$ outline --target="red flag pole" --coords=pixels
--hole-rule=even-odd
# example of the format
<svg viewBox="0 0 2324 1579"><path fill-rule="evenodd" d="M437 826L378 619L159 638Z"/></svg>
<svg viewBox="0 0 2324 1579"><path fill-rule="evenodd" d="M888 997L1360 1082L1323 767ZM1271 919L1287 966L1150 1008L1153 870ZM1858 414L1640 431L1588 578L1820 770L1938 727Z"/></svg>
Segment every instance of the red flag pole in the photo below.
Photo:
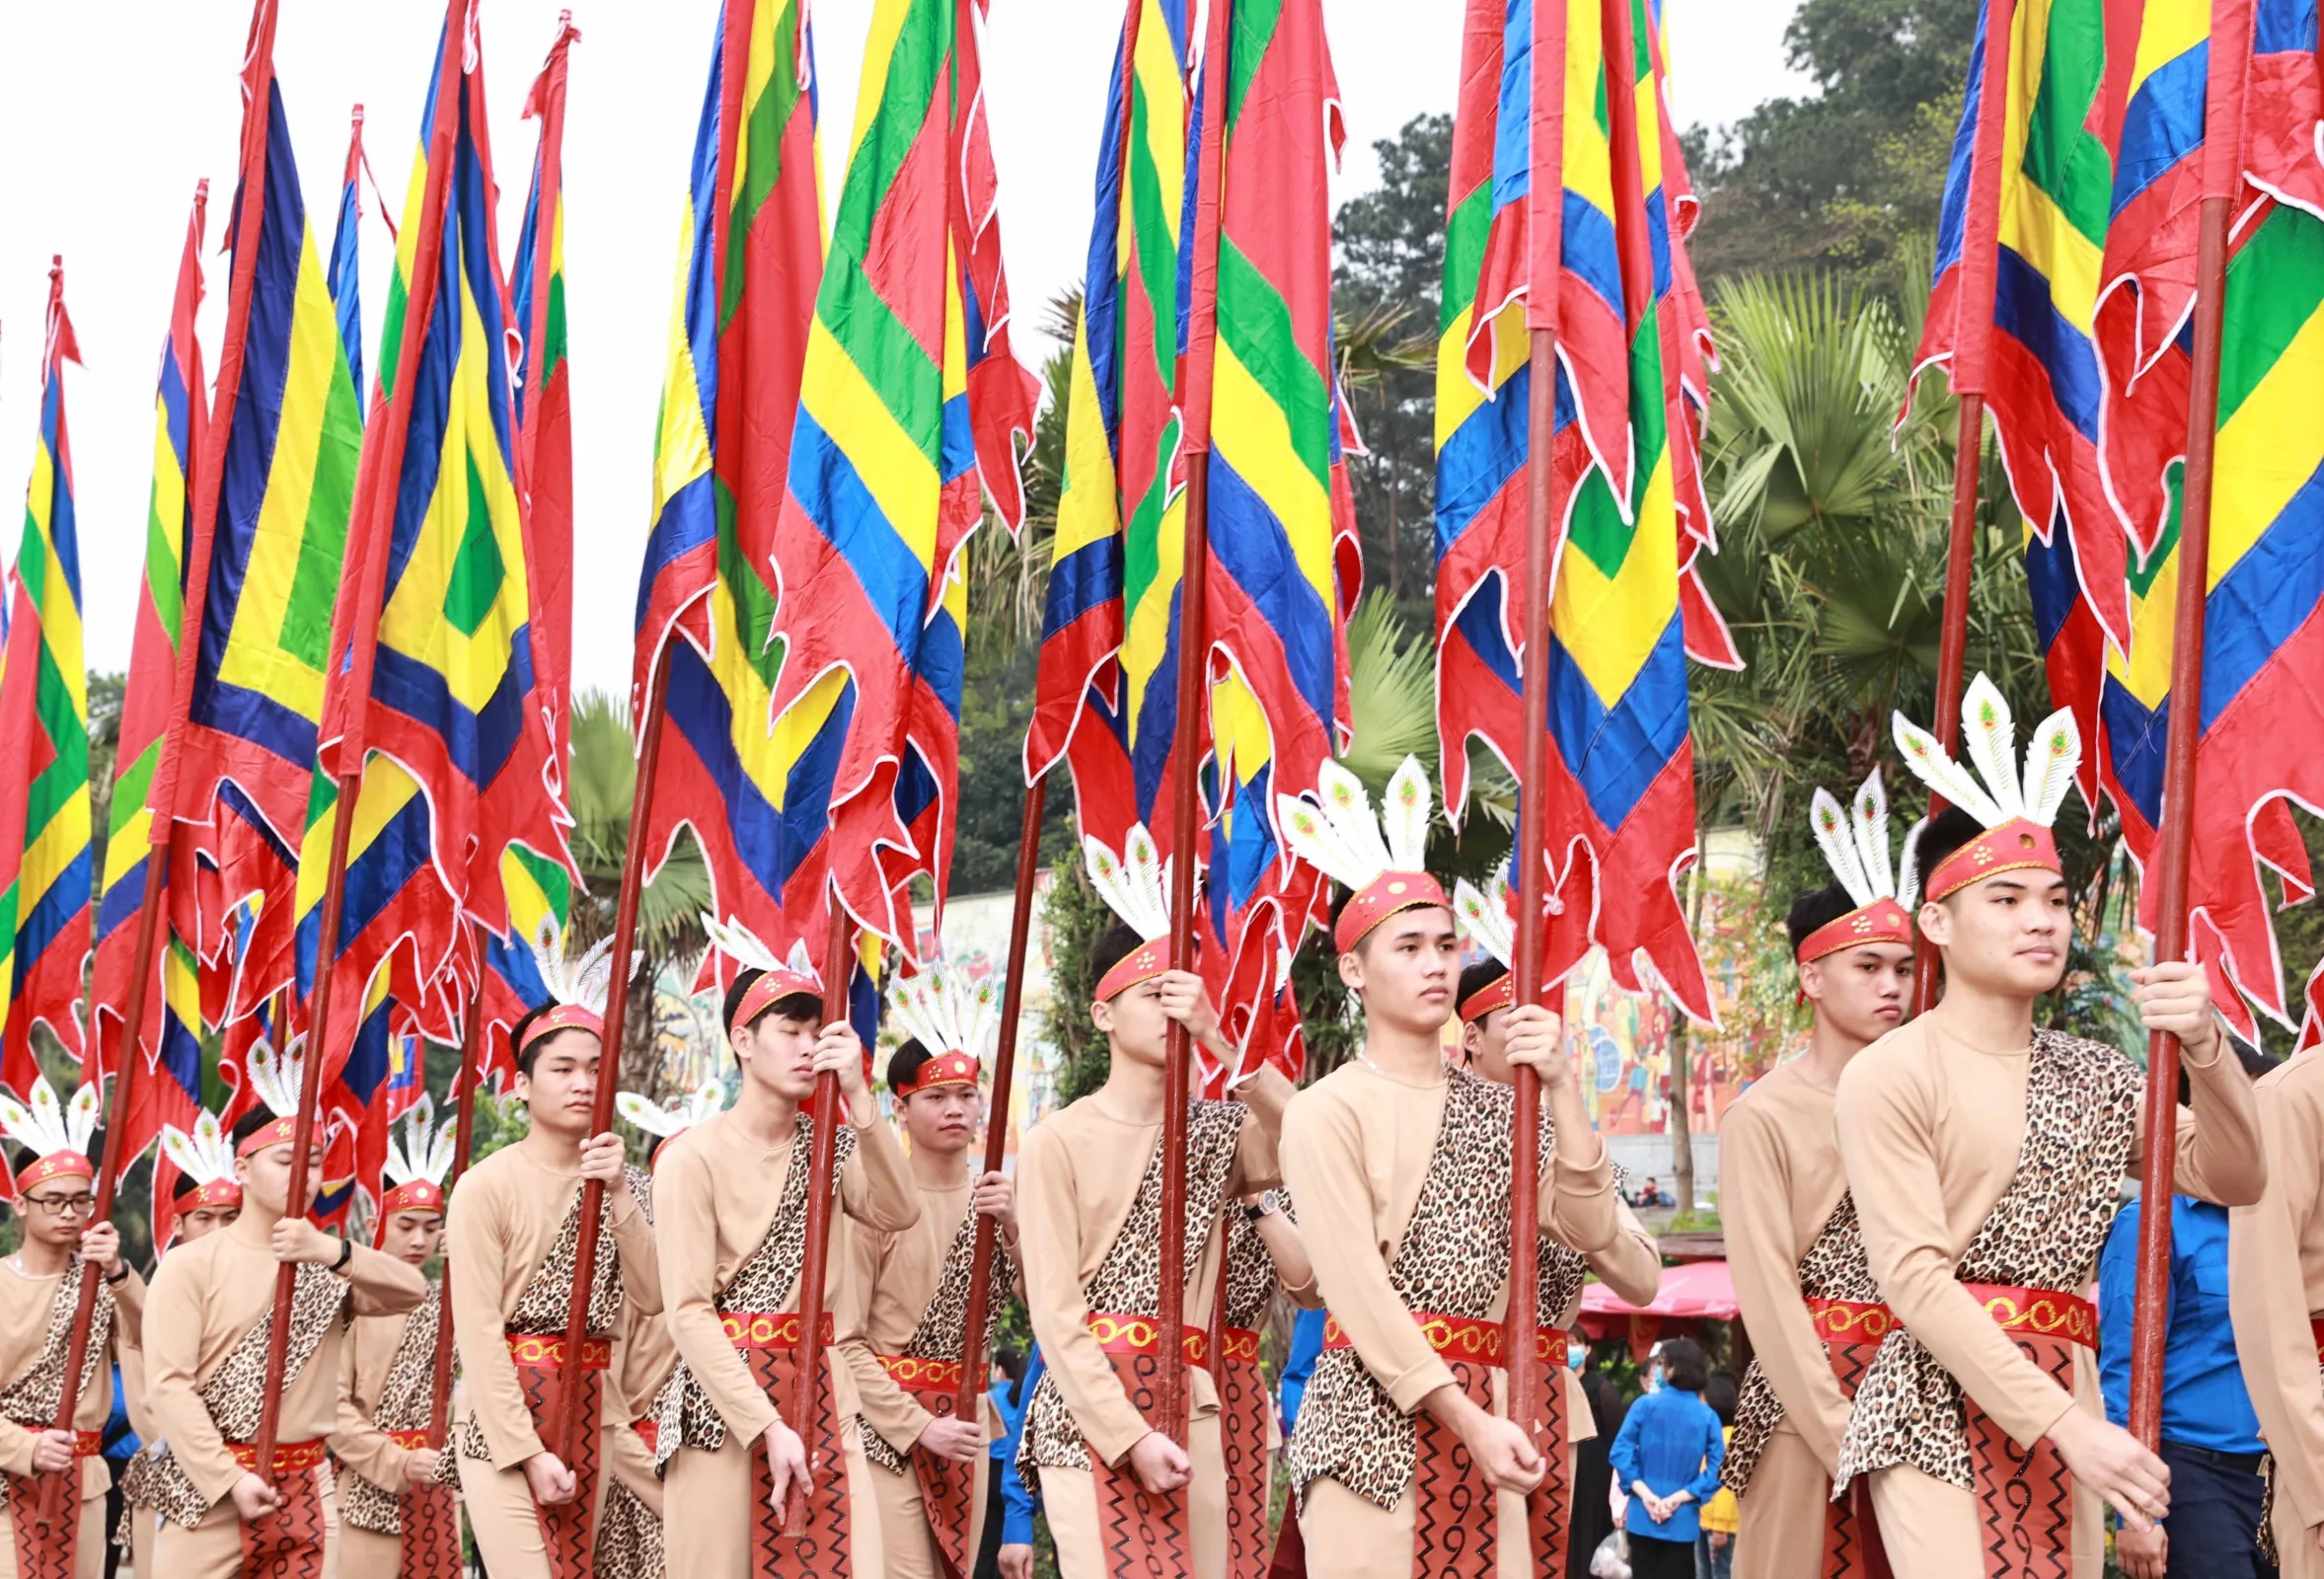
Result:
<svg viewBox="0 0 2324 1579"><path fill-rule="evenodd" d="M1981 483L1984 412L1997 278L1995 260L2004 127L2016 0L1987 0L1983 77L1964 234L1958 324L1949 383L1959 402L1955 475L1936 682L1935 736L1948 753L1958 745ZM1937 951L1925 937L1916 937L1912 1013L1924 1014L1936 1001L1939 973ZM1931 792L1927 815L1932 819L1946 807L1942 796Z"/></svg>
<svg viewBox="0 0 2324 1579"><path fill-rule="evenodd" d="M303 1218L310 1212L310 1151L330 1042L333 989L342 922L347 861L365 752L362 726L368 703L386 566L385 544L367 541L384 508L391 508L402 471L402 434L409 422L417 380L401 379L384 409L373 414L358 471L346 564L330 649L346 657L337 694L341 707L326 883L320 909L316 973L309 1005L310 1033L292 1143L294 1150L285 1214ZM466 86L461 64L468 0L449 0L426 148L428 174L413 257L423 262L414 271L396 366L411 369L432 311L436 257L441 247L456 116L446 112ZM256 1454L256 1472L271 1484L297 1265L284 1262L277 1273ZM243 205L246 219L257 203Z"/></svg>
<svg viewBox="0 0 2324 1579"><path fill-rule="evenodd" d="M811 1136L802 1266L797 1304L800 1321L796 1350L797 1363L790 1416L792 1427L804 1439L814 1427L823 1347L820 1330L825 1309L825 1286L833 1206L837 1133L848 1112L835 1076L827 1072L816 1078L814 1095L816 1119ZM823 1022L827 1025L847 1019L853 935L850 920L835 888L829 892L830 926L824 962ZM785 1533L794 1537L804 1531L808 1498L806 1483L794 1482L785 1514Z"/></svg>
<svg viewBox="0 0 2324 1579"><path fill-rule="evenodd" d="M624 1033L640 898L648 857L647 834L665 718L670 670L666 652L653 669L642 719L629 834L610 950L614 964L604 1011L602 1048L590 1129L593 1136L612 1129L617 1069ZM569 1466L575 1460L580 1423L577 1400L582 1344L586 1334L588 1292L595 1278L605 1185L593 1179L583 1182L572 1287L567 1316L557 1428L552 1437L559 1460Z"/></svg>
<svg viewBox="0 0 2324 1579"><path fill-rule="evenodd" d="M1005 967L999 1035L990 1090L983 1173L1001 1170L1006 1157L1011 1092L1023 994L1023 967L1028 945L1034 884L1038 876L1040 839L1048 781L1045 773L1029 786L1023 809L1015 877L1014 903ZM989 1316L990 1273L996 1232L993 1220L979 1215L975 1227L967 1308L963 1322L960 1381L955 1395L954 1418L972 1419L986 1380L985 1341Z"/></svg>
<svg viewBox="0 0 2324 1579"><path fill-rule="evenodd" d="M99 1157L93 1222L112 1220L118 1174L134 1160L119 1155L120 1136L133 1109L132 1094L142 1052L140 1041L158 945L160 921L169 882L171 843L176 821L177 765L188 712L213 535L207 517L196 512L187 556L170 718L148 793L149 843L118 1054ZM99 1284L98 1278L83 1276L69 1343L54 1429L73 1431ZM189 392L188 457L198 471L187 482L195 500L204 464L208 429L198 388ZM208 181L198 182L187 231L187 263L194 271L196 304L200 293L198 264L205 229ZM53 1522L66 1477L61 1474L43 1480L40 1517ZM255 268L255 255L246 269L238 247L234 280L238 287ZM241 359L240 337L229 337L236 377ZM190 348L198 386L198 344ZM211 489L211 515L215 510L215 489Z"/></svg>
<svg viewBox="0 0 2324 1579"><path fill-rule="evenodd" d="M454 1086L454 1147L449 1175L444 1184L446 1202L466 1171L472 1151L476 1088L481 1077L484 1031L480 990L478 1001L471 1004L463 1038L461 1065ZM427 1443L432 1450L441 1451L448 1440L454 1346L451 1285L453 1269L447 1257L439 1285L438 1321L433 1358ZM472 921L472 939L477 951L480 974L487 968L486 929Z"/></svg>
<svg viewBox="0 0 2324 1579"><path fill-rule="evenodd" d="M2250 57L2251 11L2248 6L2213 4L2206 114L2204 194L2199 214L2198 264L2178 567L2158 871L2156 961L2183 959L2187 954L2191 849L2203 716L2202 684L2230 206L2240 183L2243 78ZM2151 1452L2158 1445L2170 1278L2171 1201L2176 1160L2176 1103L2181 1048L2176 1037L2158 1030L2150 1034L2140 1181L2141 1199L2128 1426Z"/></svg>

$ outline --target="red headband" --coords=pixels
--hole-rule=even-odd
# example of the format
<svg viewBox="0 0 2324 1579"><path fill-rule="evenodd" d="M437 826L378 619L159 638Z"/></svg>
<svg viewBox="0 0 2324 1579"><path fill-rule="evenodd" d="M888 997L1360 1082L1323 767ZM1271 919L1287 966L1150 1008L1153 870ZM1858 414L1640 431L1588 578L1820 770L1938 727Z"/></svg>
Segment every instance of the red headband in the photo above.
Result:
<svg viewBox="0 0 2324 1579"><path fill-rule="evenodd" d="M964 1086L972 1090L978 1088L980 1071L977 1060L960 1051L949 1051L924 1061L914 1079L902 1086L893 1088L893 1093L901 1098L923 1091L944 1086Z"/></svg>
<svg viewBox="0 0 2324 1579"><path fill-rule="evenodd" d="M1424 872L1388 870L1358 890L1345 905L1334 927L1334 942L1339 952L1351 952L1368 934L1395 913L1414 908L1433 907L1451 909L1450 903L1436 878Z"/></svg>
<svg viewBox="0 0 2324 1579"><path fill-rule="evenodd" d="M383 1243L389 1217L401 1212L444 1212L446 1205L445 1191L432 1180L418 1179L397 1185L386 1191L382 1198L375 1233L375 1246Z"/></svg>
<svg viewBox="0 0 2324 1579"><path fill-rule="evenodd" d="M729 1024L729 1033L749 1025L770 1008L783 999L801 994L822 998L822 986L816 978L779 967L764 971L745 992Z"/></svg>
<svg viewBox="0 0 2324 1579"><path fill-rule="evenodd" d="M1167 972L1169 968L1167 940L1153 940L1143 943L1120 960L1101 977L1094 990L1093 1002L1108 1002L1131 988Z"/></svg>
<svg viewBox="0 0 2324 1579"><path fill-rule="evenodd" d="M60 1150L41 1157L17 1174L18 1190L21 1194L35 1184L59 1177L80 1177L94 1180L95 1170L92 1162L83 1154L74 1150Z"/></svg>
<svg viewBox="0 0 2324 1579"><path fill-rule="evenodd" d="M1897 900L1885 897L1853 910L1816 930L1801 944L1795 955L1797 963L1805 964L1849 947L1872 943L1889 942L1911 945L1913 940L1911 920Z"/></svg>
<svg viewBox="0 0 2324 1579"><path fill-rule="evenodd" d="M603 1026L601 1015L579 1005L562 1004L543 1013L527 1026L515 1049L516 1055L520 1058L527 1049L547 1037L564 1029L579 1028L598 1036L602 1042Z"/></svg>
<svg viewBox="0 0 2324 1579"><path fill-rule="evenodd" d="M1514 974L1505 971L1502 975L1462 1002L1458 1009L1458 1015L1463 1024L1472 1024L1482 1020L1490 1013L1511 1007L1514 1001Z"/></svg>
<svg viewBox="0 0 2324 1579"><path fill-rule="evenodd" d="M247 1158L273 1146L291 1144L295 1142L295 1120L288 1118L277 1117L254 1132L237 1146L237 1158ZM320 1150L325 1142L319 1126L312 1136L312 1145Z"/></svg>
<svg viewBox="0 0 2324 1579"><path fill-rule="evenodd" d="M232 1179L221 1179L199 1184L176 1202L176 1211L181 1214L204 1208L240 1209L242 1202L242 1190L240 1185Z"/></svg>
<svg viewBox="0 0 2324 1579"><path fill-rule="evenodd" d="M2038 869L2063 875L2052 829L2021 816L1986 831L1941 862L1928 880L1926 899L1939 901L1982 879L2010 869Z"/></svg>

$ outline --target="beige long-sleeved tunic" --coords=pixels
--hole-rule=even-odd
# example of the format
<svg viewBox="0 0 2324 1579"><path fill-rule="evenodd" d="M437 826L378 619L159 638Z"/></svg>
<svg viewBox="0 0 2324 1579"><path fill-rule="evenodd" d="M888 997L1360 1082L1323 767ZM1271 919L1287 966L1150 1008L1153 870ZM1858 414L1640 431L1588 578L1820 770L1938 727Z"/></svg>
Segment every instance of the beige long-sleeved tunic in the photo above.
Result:
<svg viewBox="0 0 2324 1579"><path fill-rule="evenodd" d="M918 1187L919 1216L909 1228L891 1234L857 1227L848 1234L848 1284L838 1315L837 1342L853 1377L863 1419L879 1436L901 1452L910 1452L933 1417L914 1395L891 1378L877 1356L902 1356L917 1331L937 1288L974 1192L965 1178L956 1184Z"/></svg>
<svg viewBox="0 0 2324 1579"><path fill-rule="evenodd" d="M1753 1085L1728 1111L1720 1125L1721 1218L1738 1304L1757 1357L1785 1413L1777 1429L1799 1435L1829 1474L1835 1473L1849 1408L1801 1293L1798 1269L1848 1189L1835 1126L1836 1093L1813 1085L1794 1065L1783 1065Z"/></svg>
<svg viewBox="0 0 2324 1579"><path fill-rule="evenodd" d="M805 1165L789 1130L780 1144L765 1146L743 1129L737 1111L730 1108L667 1143L655 1183L665 1314L679 1355L730 1432L747 1442L780 1418L779 1411L721 1326L716 1299L767 1240L793 1161ZM915 1224L921 1203L900 1149L887 1125L875 1119L858 1127L858 1145L839 1172L839 1205L848 1217L880 1233L899 1233ZM836 1231L825 1274L825 1310L837 1314L845 1275L845 1237ZM796 1285L777 1309L797 1309Z"/></svg>
<svg viewBox="0 0 2324 1579"><path fill-rule="evenodd" d="M1389 1274L1413 1216L1444 1120L1447 1087L1444 1078L1408 1083L1359 1062L1349 1062L1294 1098L1284 1122L1284 1167L1301 1214L1301 1229L1326 1305L1371 1373L1400 1410L1410 1414L1427 1394L1456 1381L1396 1293ZM1604 1142L1591 1130L1585 1139L1560 1137L1551 1166L1541 1173L1538 1219L1549 1236L1581 1252L1618 1292L1652 1294L1661 1268L1651 1238L1626 1229ZM1505 1286L1487 1318L1499 1319L1506 1305Z"/></svg>
<svg viewBox="0 0 2324 1579"><path fill-rule="evenodd" d="M507 1319L555 1243L583 1184L577 1167L553 1167L523 1143L503 1148L469 1167L448 1206L445 1245L446 1262L452 1267L452 1312L462 1378L462 1409L478 1421L494 1469L511 1469L544 1450L506 1345ZM624 1189L610 1192L610 1241L602 1241L599 1253L617 1256L625 1301L649 1314L662 1308L654 1234L635 1195Z"/></svg>
<svg viewBox="0 0 2324 1579"><path fill-rule="evenodd" d="M1127 1219L1162 1133L1162 1125L1123 1122L1103 1110L1097 1096L1087 1096L1048 1116L1026 1135L1018 1160L1018 1207L1029 1318L1048 1368L1082 1436L1101 1461L1114 1466L1152 1429L1128 1395L1100 1342L1089 1330L1084 1289L1102 1265ZM1271 1116L1254 1089L1250 1115L1241 1123L1236 1158L1224 1192L1227 1199L1281 1183ZM1207 1324L1226 1239L1214 1225L1190 1270L1183 1304L1187 1325ZM1207 1370L1189 1367L1190 1400L1197 1411L1216 1411L1217 1395Z"/></svg>
<svg viewBox="0 0 2324 1579"><path fill-rule="evenodd" d="M333 1453L350 1471L393 1495L402 1493L406 1485L406 1466L412 1451L399 1445L376 1423L375 1416L388 1376L410 1318L410 1312L355 1318L341 1347L337 1422L330 1440ZM428 1298L439 1297L431 1288Z"/></svg>
<svg viewBox="0 0 2324 1579"><path fill-rule="evenodd" d="M269 1244L271 1227L247 1213L232 1225L172 1250L162 1261L146 1304L144 1342L147 1412L197 1492L213 1503L225 1496L245 1472L229 1452L198 1391L213 1370L271 1309L278 1265ZM278 1441L285 1444L326 1438L337 1428L344 1320L334 1323L284 1392L279 1410ZM358 1317L409 1313L427 1295L428 1285L417 1267L358 1244L339 1274L350 1287L352 1315Z"/></svg>
<svg viewBox="0 0 2324 1579"><path fill-rule="evenodd" d="M2260 1202L2231 1212L2229 1251L2231 1314L2238 1353L2262 1430L2275 1459L2276 1525L2287 1574L2321 1567L2315 1532L2324 1525L2324 1384L2319 1377L2318 1346L2310 1320L2324 1314L2324 1053L2312 1050L2272 1072L2256 1085L2269 1170L2269 1187Z"/></svg>
<svg viewBox="0 0 2324 1579"><path fill-rule="evenodd" d="M44 1351L64 1274L34 1276L19 1272L13 1261L0 1264L0 1385L12 1384L32 1369ZM116 1352L137 1346L147 1287L133 1269L120 1282L110 1286L115 1302L114 1322L110 1340ZM91 1386L80 1393L75 1410L75 1427L82 1431L102 1430L110 1416L113 1397L112 1365L100 1355ZM41 1430L0 1418L0 1473L28 1476ZM105 1460L94 1457L82 1461L83 1496L102 1496L112 1482Z"/></svg>
<svg viewBox="0 0 2324 1579"><path fill-rule="evenodd" d="M1852 1059L1842 1077L1835 1109L1836 1133L1861 1223L1870 1269L1891 1311L1991 1419L2022 1446L2039 1441L2077 1398L2099 1407L2095 1354L2077 1348L2075 1392L2062 1391L1995 1323L1956 1276L1956 1268L2015 1175L2025 1128L2032 1047L1975 1048L1943 1028L1941 1009L1895 1030ZM2221 1051L2205 1064L2188 1061L2195 1110L2179 1112L2175 1190L2229 1206L2257 1198L2266 1179L2256 1104L2241 1068ZM2134 1144L2131 1165L2136 1166L2143 1144Z"/></svg>

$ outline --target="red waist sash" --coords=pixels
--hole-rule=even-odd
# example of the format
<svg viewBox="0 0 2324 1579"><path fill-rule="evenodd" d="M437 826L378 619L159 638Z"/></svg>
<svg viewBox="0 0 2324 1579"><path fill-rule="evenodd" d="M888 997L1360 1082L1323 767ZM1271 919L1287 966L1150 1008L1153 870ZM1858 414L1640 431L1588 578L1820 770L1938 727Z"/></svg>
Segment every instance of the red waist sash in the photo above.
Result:
<svg viewBox="0 0 2324 1579"><path fill-rule="evenodd" d="M1852 1400L1884 1338L1900 1325L1889 1308L1879 1303L1814 1298L1804 1302L1843 1396ZM1868 1487L1859 1485L1826 1504L1821 1579L1850 1579L1862 1573L1886 1570L1885 1558L1873 1557L1880 1547L1877 1526L1872 1516Z"/></svg>
<svg viewBox="0 0 2324 1579"><path fill-rule="evenodd" d="M277 1444L273 1451L272 1478L311 1468L323 1462L327 1454L326 1444L321 1438L306 1441ZM242 1468L250 1472L259 1472L256 1444L228 1442L224 1444L229 1454Z"/></svg>
<svg viewBox="0 0 2324 1579"><path fill-rule="evenodd" d="M384 1433L393 1444L408 1451L427 1450L431 1446L428 1440L429 1432L426 1427L391 1430Z"/></svg>
<svg viewBox="0 0 2324 1579"><path fill-rule="evenodd" d="M565 1466L575 1476L577 1491L571 1502L535 1509L552 1579L586 1579L593 1571L599 1498L596 1493L601 1433L596 1427L613 1351L610 1335L593 1334L583 1336L570 1405L588 1427L575 1432L574 1460ZM565 1366L567 1349L564 1332L508 1331L504 1336L535 1430L546 1433L567 1405Z"/></svg>
<svg viewBox="0 0 2324 1579"><path fill-rule="evenodd" d="M1090 1313L1086 1323L1108 1355L1130 1357L1159 1355L1161 1331L1160 1323L1155 1317L1134 1314L1110 1313ZM1187 1360L1194 1365L1208 1367L1208 1332L1203 1328L1187 1325L1182 1327L1182 1339Z"/></svg>
<svg viewBox="0 0 2324 1579"><path fill-rule="evenodd" d="M1255 1366L1259 1363L1260 1335L1256 1330L1228 1326L1221 1330L1221 1357L1228 1366Z"/></svg>
<svg viewBox="0 0 2324 1579"><path fill-rule="evenodd" d="M890 1378L906 1391L911 1392L956 1395L962 1376L962 1367L959 1361L904 1356L877 1355L877 1359Z"/></svg>
<svg viewBox="0 0 2324 1579"><path fill-rule="evenodd" d="M512 1361L520 1367L562 1370L565 1362L565 1336L562 1333L529 1333L512 1331L506 1334L506 1342ZM602 1372L610 1367L612 1352L611 1337L590 1334L582 1339L580 1363L583 1370Z"/></svg>
<svg viewBox="0 0 2324 1579"><path fill-rule="evenodd" d="M1503 1323L1480 1319L1416 1312L1411 1315L1436 1353L1449 1359L1492 1367L1502 1366ZM1538 1362L1564 1364L1569 1335L1562 1329L1543 1326L1536 1328L1536 1355ZM1354 1347L1354 1342L1333 1316L1327 1315L1322 1344L1327 1349Z"/></svg>
<svg viewBox="0 0 2324 1579"><path fill-rule="evenodd" d="M1824 1299L1808 1299L1806 1304L1819 1338L1827 1344L1857 1344L1878 1345L1898 1324L1893 1314L1885 1304Z"/></svg>
<svg viewBox="0 0 2324 1579"><path fill-rule="evenodd" d="M728 1313L720 1315L721 1326L729 1342L739 1349L793 1350L799 1345L804 1323L797 1312L782 1313ZM820 1322L820 1342L827 1353L835 1341L835 1322L832 1314L824 1313Z"/></svg>
<svg viewBox="0 0 2324 1579"><path fill-rule="evenodd" d="M1964 1398L1974 1494L1980 1524L1986 1579L2071 1579L2074 1534L2072 1478L2056 1447L2046 1437L2024 1451L1972 1399ZM2098 1328L2096 1307L2076 1294L2028 1287L1967 1283L1962 1285L2026 1356L2056 1384L2071 1394L2076 1379L2075 1348L2096 1349Z"/></svg>

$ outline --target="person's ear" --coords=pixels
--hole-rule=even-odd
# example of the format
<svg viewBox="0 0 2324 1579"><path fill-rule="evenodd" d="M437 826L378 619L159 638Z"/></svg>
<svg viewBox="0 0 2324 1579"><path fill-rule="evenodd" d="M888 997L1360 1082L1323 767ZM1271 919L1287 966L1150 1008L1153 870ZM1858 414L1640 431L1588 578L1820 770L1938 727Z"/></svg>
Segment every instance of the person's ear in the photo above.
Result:
<svg viewBox="0 0 2324 1579"><path fill-rule="evenodd" d="M1931 899L1923 902L1919 908L1917 919L1920 932L1932 944L1941 947L1950 942L1952 914L1948 906L1942 901Z"/></svg>
<svg viewBox="0 0 2324 1579"><path fill-rule="evenodd" d="M1111 1000L1093 1001L1090 1007L1090 1018L1093 1025L1100 1033L1110 1033L1115 1027L1115 1015Z"/></svg>
<svg viewBox="0 0 2324 1579"><path fill-rule="evenodd" d="M1807 961L1799 964L1797 968L1800 995L1812 1003L1820 1003L1823 987L1821 961Z"/></svg>
<svg viewBox="0 0 2324 1579"><path fill-rule="evenodd" d="M1364 973L1361 955L1352 949L1339 954L1337 961L1338 973L1343 984L1352 990L1361 991L1364 986Z"/></svg>

